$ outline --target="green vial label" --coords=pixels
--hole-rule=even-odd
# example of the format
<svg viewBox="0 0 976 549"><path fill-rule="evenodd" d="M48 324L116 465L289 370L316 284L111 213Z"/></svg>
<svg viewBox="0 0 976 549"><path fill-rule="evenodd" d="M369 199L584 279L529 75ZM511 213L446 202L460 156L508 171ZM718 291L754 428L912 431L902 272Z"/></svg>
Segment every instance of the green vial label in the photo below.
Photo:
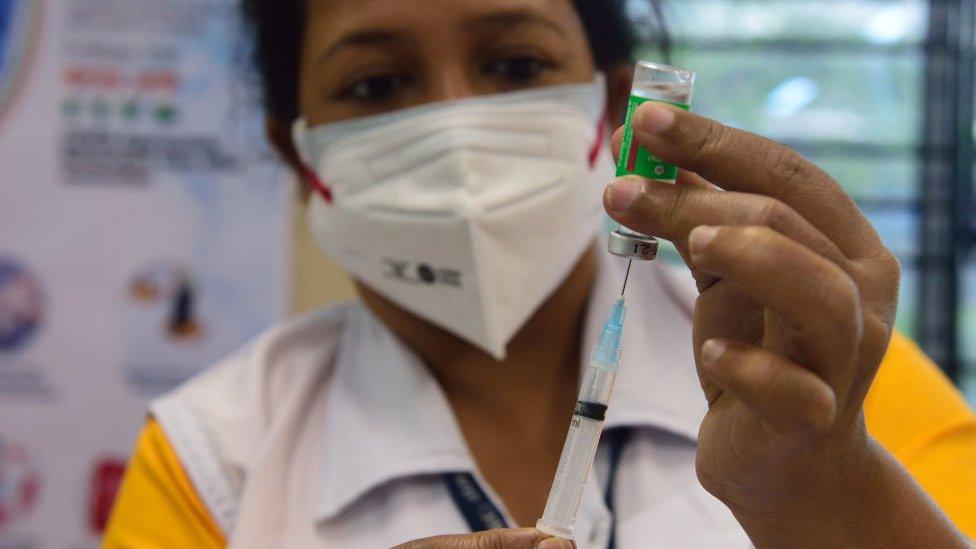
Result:
<svg viewBox="0 0 976 549"><path fill-rule="evenodd" d="M648 101L654 101L671 104L688 111L691 107L685 104L661 101L638 96L631 95L629 102L616 175L617 177L634 174L651 179L672 181L677 178L678 168L652 155L647 149L636 142L633 137L633 116L638 106Z"/></svg>

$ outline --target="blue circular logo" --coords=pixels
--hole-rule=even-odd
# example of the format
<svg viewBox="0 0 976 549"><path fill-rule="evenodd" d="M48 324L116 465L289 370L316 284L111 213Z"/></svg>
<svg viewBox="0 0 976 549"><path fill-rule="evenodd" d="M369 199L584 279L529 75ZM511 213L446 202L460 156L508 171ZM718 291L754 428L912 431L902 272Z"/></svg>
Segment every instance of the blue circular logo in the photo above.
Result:
<svg viewBox="0 0 976 549"><path fill-rule="evenodd" d="M42 320L43 312L43 301L41 289L36 277L21 265L10 259L0 257L0 352L11 351L21 348L34 336Z"/></svg>
<svg viewBox="0 0 976 549"><path fill-rule="evenodd" d="M5 115L20 89L38 37L40 24L40 2L36 0L0 0L0 120Z"/></svg>

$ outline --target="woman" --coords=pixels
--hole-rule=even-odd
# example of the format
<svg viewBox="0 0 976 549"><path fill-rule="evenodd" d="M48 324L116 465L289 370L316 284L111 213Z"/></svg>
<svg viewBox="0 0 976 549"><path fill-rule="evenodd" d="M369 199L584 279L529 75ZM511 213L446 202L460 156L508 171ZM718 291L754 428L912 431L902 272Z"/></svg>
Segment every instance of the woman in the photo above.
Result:
<svg viewBox="0 0 976 549"><path fill-rule="evenodd" d="M254 25L268 108L269 138L308 186L310 225L320 243L356 280L361 302L319 312L281 326L169 396L155 402L118 498L106 546L384 547L419 538L411 547L559 547L567 543L527 528L541 515L576 396L579 364L623 278L623 266L595 244L601 191L607 213L626 226L676 242L695 280L661 264L637 265L631 281L624 364L575 529L580 547L745 546L965 547L976 526L976 419L959 395L915 347L892 331L899 277L898 264L851 200L826 174L783 146L678 110L646 104L635 117L635 137L651 151L685 170L676 187L627 176L610 183L604 112L622 113L630 84L629 39L620 3L597 0L308 0L305 4L252 0L244 3Z"/></svg>

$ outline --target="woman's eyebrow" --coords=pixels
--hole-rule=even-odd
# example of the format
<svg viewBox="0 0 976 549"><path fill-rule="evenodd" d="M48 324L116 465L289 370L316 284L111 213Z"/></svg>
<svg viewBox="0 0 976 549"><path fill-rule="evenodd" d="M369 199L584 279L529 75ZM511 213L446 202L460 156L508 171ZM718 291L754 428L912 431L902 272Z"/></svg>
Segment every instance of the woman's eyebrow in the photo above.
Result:
<svg viewBox="0 0 976 549"><path fill-rule="evenodd" d="M511 10L476 16L466 20L461 24L464 28L472 30L482 30L487 27L503 29L508 29L519 25L532 24L542 25L565 37L567 33L565 28L548 18L534 11L527 10Z"/></svg>
<svg viewBox="0 0 976 549"><path fill-rule="evenodd" d="M467 30L508 29L521 25L531 24L544 26L562 36L566 36L566 30L555 22L531 10L508 10L510 11L495 12L473 17L462 22L461 27ZM337 40L317 57L316 64L322 64L344 48L387 46L402 41L404 35L399 29L383 28L370 28L353 31L344 35Z"/></svg>
<svg viewBox="0 0 976 549"><path fill-rule="evenodd" d="M341 37L318 56L316 60L316 64L322 64L341 50L345 48L384 46L398 42L403 38L398 31L390 29L378 29L366 29L354 31Z"/></svg>

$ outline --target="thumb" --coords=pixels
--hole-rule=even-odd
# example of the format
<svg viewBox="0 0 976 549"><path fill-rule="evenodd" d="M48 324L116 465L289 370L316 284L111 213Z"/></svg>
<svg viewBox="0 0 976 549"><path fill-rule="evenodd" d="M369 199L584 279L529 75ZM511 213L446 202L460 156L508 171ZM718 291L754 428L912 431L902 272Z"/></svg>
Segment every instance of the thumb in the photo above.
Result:
<svg viewBox="0 0 976 549"><path fill-rule="evenodd" d="M413 541L400 545L393 549L575 549L575 545L572 541L554 537L531 528L522 529L502 529L490 530L474 534L440 536Z"/></svg>

